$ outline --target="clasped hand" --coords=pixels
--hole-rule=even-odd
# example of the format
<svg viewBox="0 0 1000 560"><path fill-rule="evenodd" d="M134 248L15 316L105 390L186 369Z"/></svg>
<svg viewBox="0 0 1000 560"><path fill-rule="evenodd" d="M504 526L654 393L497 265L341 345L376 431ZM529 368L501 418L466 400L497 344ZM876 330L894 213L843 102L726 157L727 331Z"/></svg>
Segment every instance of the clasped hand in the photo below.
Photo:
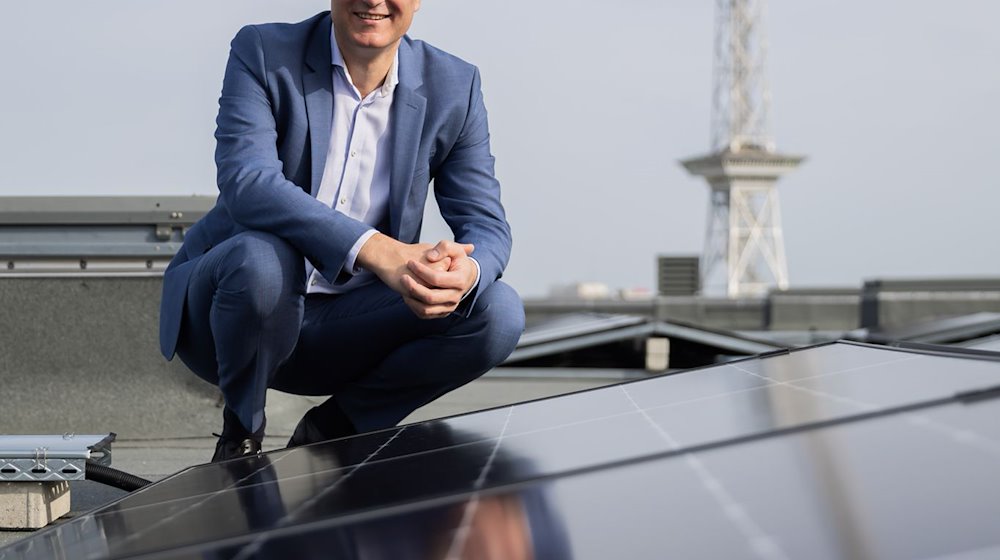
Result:
<svg viewBox="0 0 1000 560"><path fill-rule="evenodd" d="M455 311L464 296L474 285L478 271L476 265L469 257L473 251L473 245L443 240L434 245L425 243L411 244L403 243L377 233L363 246L358 258L361 265L373 271L389 287L402 295L404 302L419 318L430 319L444 317Z"/></svg>

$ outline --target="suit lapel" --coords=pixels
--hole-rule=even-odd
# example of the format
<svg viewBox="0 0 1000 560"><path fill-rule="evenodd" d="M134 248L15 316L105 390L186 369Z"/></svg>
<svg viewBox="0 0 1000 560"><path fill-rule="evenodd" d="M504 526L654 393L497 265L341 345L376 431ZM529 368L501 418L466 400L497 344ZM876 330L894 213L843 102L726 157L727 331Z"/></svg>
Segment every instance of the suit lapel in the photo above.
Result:
<svg viewBox="0 0 1000 560"><path fill-rule="evenodd" d="M311 155L311 177L310 192L314 197L318 192L323 174L328 153L332 124L333 99L332 88L331 29L331 20L326 16L315 29L309 43L303 76L303 85L309 128Z"/></svg>
<svg viewBox="0 0 1000 560"><path fill-rule="evenodd" d="M390 187L390 227L392 237L399 239L402 223L402 218L405 213L420 144L426 109L426 98L415 92L422 84L421 69L405 37L399 46L399 82L394 92L390 126L392 130L393 140Z"/></svg>
<svg viewBox="0 0 1000 560"><path fill-rule="evenodd" d="M426 99L416 94L410 89L398 86L395 91L392 112L393 145L390 184L390 221L392 237L398 238L400 234L401 220L409 194L414 173L425 113Z"/></svg>

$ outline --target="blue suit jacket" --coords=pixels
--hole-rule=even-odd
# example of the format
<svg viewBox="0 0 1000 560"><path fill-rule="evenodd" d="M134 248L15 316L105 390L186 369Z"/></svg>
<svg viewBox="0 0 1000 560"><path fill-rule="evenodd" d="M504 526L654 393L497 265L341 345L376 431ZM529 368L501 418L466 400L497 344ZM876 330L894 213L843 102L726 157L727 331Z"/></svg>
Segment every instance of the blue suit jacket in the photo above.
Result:
<svg viewBox="0 0 1000 560"><path fill-rule="evenodd" d="M312 197L321 182L331 133L333 96L329 12L325 12L299 23L246 26L234 38L225 75L216 130L219 198L216 206L187 232L183 245L165 272L160 318L160 351L170 360L175 352L189 278L197 260L213 246L244 230L267 231L285 239L304 255L329 282L345 282L342 272L350 248L369 226L336 211ZM508 261L511 243L489 146L489 132L477 68L423 42L404 37L399 48L399 82L395 90L390 121L394 136L390 185L389 232L382 232L408 244L418 241L429 182L435 180L435 195L442 214L458 242L476 244L474 254L482 270L477 292L466 298L461 309L468 314L478 296L500 276Z"/></svg>

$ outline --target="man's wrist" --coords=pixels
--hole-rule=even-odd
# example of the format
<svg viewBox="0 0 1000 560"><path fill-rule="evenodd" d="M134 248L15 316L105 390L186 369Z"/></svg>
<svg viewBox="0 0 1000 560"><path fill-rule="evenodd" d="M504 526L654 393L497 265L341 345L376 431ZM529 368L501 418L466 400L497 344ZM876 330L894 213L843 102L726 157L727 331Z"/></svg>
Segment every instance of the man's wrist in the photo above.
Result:
<svg viewBox="0 0 1000 560"><path fill-rule="evenodd" d="M398 244L398 241L376 231L360 246L355 265L373 272L380 277L388 270L392 268L389 255L392 253L393 245Z"/></svg>
<svg viewBox="0 0 1000 560"><path fill-rule="evenodd" d="M352 275L358 274L363 268L358 261L358 258L362 248L374 235L378 233L373 227L361 235L349 251L343 268L343 272Z"/></svg>

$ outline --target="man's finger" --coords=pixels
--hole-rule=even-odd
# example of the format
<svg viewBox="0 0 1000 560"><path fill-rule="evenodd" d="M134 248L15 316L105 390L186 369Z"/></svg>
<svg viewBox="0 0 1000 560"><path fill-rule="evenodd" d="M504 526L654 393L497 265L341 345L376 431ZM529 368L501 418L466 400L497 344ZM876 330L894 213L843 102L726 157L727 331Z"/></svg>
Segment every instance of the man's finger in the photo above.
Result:
<svg viewBox="0 0 1000 560"><path fill-rule="evenodd" d="M449 256L454 259L459 257L471 255L474 250L474 244L462 244L446 240L441 240L431 249L427 252L426 256L429 261L434 262L445 256Z"/></svg>
<svg viewBox="0 0 1000 560"><path fill-rule="evenodd" d="M442 271L431 268L417 261L411 261L407 263L409 269L417 279L426 285L433 288L460 290L464 287L462 274L453 270L447 271Z"/></svg>
<svg viewBox="0 0 1000 560"><path fill-rule="evenodd" d="M411 298L404 296L404 301L414 314L421 319L433 319L446 317L452 313L455 308L451 306L430 306L422 303Z"/></svg>
<svg viewBox="0 0 1000 560"><path fill-rule="evenodd" d="M426 305L437 305L454 306L459 303L461 294L451 290L440 290L430 289L414 282L411 286L407 296Z"/></svg>
<svg viewBox="0 0 1000 560"><path fill-rule="evenodd" d="M407 295L411 298L426 305L435 305L456 306L459 302L461 295L457 290L428 288L408 275L404 275L402 279L407 291Z"/></svg>
<svg viewBox="0 0 1000 560"><path fill-rule="evenodd" d="M437 261L429 261L434 270L440 270L445 271L449 270L452 266L453 261L451 257L446 256Z"/></svg>

